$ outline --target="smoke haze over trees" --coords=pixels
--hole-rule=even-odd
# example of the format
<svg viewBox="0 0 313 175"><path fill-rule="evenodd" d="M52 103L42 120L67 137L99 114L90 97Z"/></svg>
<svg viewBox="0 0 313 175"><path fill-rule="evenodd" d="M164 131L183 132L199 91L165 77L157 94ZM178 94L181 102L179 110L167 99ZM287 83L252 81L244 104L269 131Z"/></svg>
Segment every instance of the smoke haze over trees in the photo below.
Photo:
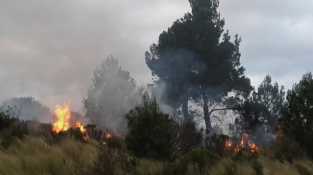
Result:
<svg viewBox="0 0 313 175"><path fill-rule="evenodd" d="M43 122L50 123L52 119L52 115L49 108L45 106L31 97L21 97L17 98L13 98L6 101L2 103L1 108L0 106L1 111L8 112L10 115L20 119L21 120L33 120Z"/></svg>
<svg viewBox="0 0 313 175"><path fill-rule="evenodd" d="M94 75L92 80L92 84L88 92L88 95L84 102L86 110L86 117L89 118L91 123L95 124L99 127L105 129L109 129L120 134L125 134L127 129L127 125L125 115L128 111L140 103L142 96L142 90L137 86L135 81L130 75L130 73L122 69L119 64L118 60L110 56L94 71Z"/></svg>

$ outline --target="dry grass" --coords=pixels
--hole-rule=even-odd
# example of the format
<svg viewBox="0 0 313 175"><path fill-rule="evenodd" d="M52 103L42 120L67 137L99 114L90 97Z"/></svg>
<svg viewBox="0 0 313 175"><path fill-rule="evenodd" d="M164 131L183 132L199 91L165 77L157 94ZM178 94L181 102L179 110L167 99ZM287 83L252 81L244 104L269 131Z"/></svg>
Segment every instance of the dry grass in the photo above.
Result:
<svg viewBox="0 0 313 175"><path fill-rule="evenodd" d="M48 144L41 138L27 137L25 139L17 141L8 148L0 150L0 175L77 175L90 174L94 175L95 165L102 166L104 174L98 173L102 175L121 175L125 174L136 175L173 175L177 174L182 175L313 175L313 162L308 160L299 160L295 161L291 164L287 162L282 162L264 157L256 158L247 158L235 159L230 157L226 158L209 158L209 154L204 151L195 151L172 163L152 160L138 159L136 164L129 171L125 169L125 164L128 160L127 152L120 153L115 155L113 150L106 148L108 152L103 152L107 154L99 154L99 147L94 143L85 144L71 139L66 139L54 145ZM94 164L97 160L103 163ZM98 159L100 155L106 159Z"/></svg>
<svg viewBox="0 0 313 175"><path fill-rule="evenodd" d="M244 161L237 161L230 159L224 159L220 160L217 164L213 166L208 174L213 175L313 175L313 162L306 160L302 160L296 161L291 164L287 162L281 162L263 157L256 160ZM256 167L257 164L259 168L260 172Z"/></svg>
<svg viewBox="0 0 313 175"><path fill-rule="evenodd" d="M0 174L3 175L63 175L77 175L82 174L93 168L94 163L97 159L97 149L95 145L89 144L85 144L69 139L65 140L60 143L56 145L48 145L43 139L28 137L22 140L24 141L19 140L8 149L0 151Z"/></svg>

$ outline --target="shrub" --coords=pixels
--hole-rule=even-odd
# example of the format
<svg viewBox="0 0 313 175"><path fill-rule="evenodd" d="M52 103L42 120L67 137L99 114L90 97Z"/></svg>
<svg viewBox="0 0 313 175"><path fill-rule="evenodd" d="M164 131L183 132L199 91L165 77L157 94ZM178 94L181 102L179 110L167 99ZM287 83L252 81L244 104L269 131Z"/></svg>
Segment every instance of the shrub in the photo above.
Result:
<svg viewBox="0 0 313 175"><path fill-rule="evenodd" d="M168 159L172 157L175 150L175 145L177 134L177 130L178 126L176 122L169 117L168 115L161 112L157 103L156 100L151 100L144 98L143 106L137 107L129 112L127 115L128 123L128 127L129 131L126 137L126 142L128 149L138 157L160 159Z"/></svg>
<svg viewBox="0 0 313 175"><path fill-rule="evenodd" d="M0 113L0 144L1 146L6 148L16 139L20 139L24 137L28 132L26 125L24 122L20 122L18 119L10 117L7 113L1 112Z"/></svg>

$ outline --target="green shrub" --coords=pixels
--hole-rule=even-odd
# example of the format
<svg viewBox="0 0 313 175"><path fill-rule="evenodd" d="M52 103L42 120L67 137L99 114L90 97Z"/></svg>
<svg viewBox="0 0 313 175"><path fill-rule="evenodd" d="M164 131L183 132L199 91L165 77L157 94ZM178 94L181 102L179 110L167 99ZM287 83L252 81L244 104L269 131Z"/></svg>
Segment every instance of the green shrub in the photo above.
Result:
<svg viewBox="0 0 313 175"><path fill-rule="evenodd" d="M23 138L28 132L26 125L24 122L20 122L18 119L10 117L7 113L1 112L0 113L0 146L7 148L14 140Z"/></svg>
<svg viewBox="0 0 313 175"><path fill-rule="evenodd" d="M126 143L129 150L137 156L143 158L149 158L162 160L171 158L176 149L175 145L177 134L177 130L178 126L176 122L169 117L168 115L161 112L157 103L156 100L152 100L144 99L143 107L137 107L131 111L127 115L128 123L128 127L129 131L126 137Z"/></svg>

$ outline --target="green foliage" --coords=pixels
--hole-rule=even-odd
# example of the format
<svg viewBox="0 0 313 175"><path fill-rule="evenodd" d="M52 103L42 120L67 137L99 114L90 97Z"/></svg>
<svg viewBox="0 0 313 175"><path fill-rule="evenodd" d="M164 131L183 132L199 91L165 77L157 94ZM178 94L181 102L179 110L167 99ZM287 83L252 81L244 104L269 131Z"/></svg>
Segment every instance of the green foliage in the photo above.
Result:
<svg viewBox="0 0 313 175"><path fill-rule="evenodd" d="M10 117L7 113L1 112L0 113L0 146L7 147L11 144L14 140L22 138L28 133L28 130L25 124L25 123L19 121L18 119Z"/></svg>
<svg viewBox="0 0 313 175"><path fill-rule="evenodd" d="M241 117L241 125L243 130L248 131L254 130L260 126L264 126L268 128L267 131L262 132L274 132L278 124L278 121L282 116L286 108L285 92L283 86L280 87L277 82L273 83L271 78L268 74L261 83L257 89L257 91L253 91L251 95L246 100L239 110Z"/></svg>
<svg viewBox="0 0 313 175"><path fill-rule="evenodd" d="M8 115L8 114L4 112L0 112L0 131L2 131L2 130L7 128L11 126L16 122L19 121L15 118L10 117L10 115Z"/></svg>
<svg viewBox="0 0 313 175"><path fill-rule="evenodd" d="M169 159L175 151L175 141L177 134L177 130L178 126L176 122L169 117L168 115L161 112L157 103L156 100L151 100L144 98L143 106L137 107L129 112L127 115L128 123L128 128L129 130L126 139L127 146L136 156L140 157L160 159Z"/></svg>
<svg viewBox="0 0 313 175"><path fill-rule="evenodd" d="M313 156L313 116L313 84L312 73L307 73L309 74L305 74L300 82L294 86L292 90L288 91L287 97L288 103L288 111L286 117L283 119L284 123L284 127L286 134L299 143L308 153L312 158Z"/></svg>
<svg viewBox="0 0 313 175"><path fill-rule="evenodd" d="M191 98L197 101L203 101L204 119L206 120L207 130L211 130L211 125L209 109L214 103L220 103L225 96L231 91L246 95L251 91L250 81L244 74L245 70L240 61L241 55L239 49L241 38L236 35L233 41L228 31L224 33L224 21L220 16L218 9L219 4L219 0L189 0L192 11L191 13L186 13L184 17L178 20L166 31L160 34L158 43L152 45L146 55L146 62L153 75L157 77L157 85L165 83L164 93L161 99L176 109L182 106L182 110L186 119L188 116L188 102Z"/></svg>

